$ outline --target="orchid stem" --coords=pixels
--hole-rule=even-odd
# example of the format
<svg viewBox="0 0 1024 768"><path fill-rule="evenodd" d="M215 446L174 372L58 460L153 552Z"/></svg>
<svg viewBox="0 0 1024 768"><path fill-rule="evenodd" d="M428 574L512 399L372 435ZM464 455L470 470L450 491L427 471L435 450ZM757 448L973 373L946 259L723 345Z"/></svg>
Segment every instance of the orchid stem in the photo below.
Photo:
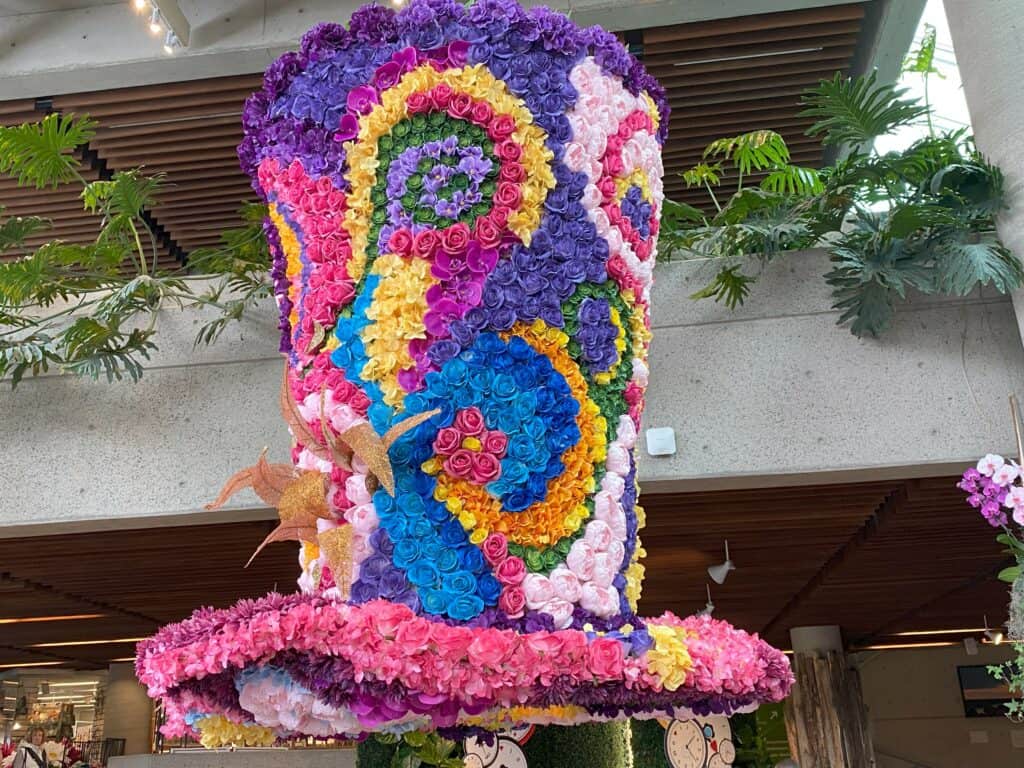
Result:
<svg viewBox="0 0 1024 768"><path fill-rule="evenodd" d="M1024 440L1022 437L1019 403L1015 394L1010 394L1009 399L1017 447L1018 464L1024 464Z"/></svg>

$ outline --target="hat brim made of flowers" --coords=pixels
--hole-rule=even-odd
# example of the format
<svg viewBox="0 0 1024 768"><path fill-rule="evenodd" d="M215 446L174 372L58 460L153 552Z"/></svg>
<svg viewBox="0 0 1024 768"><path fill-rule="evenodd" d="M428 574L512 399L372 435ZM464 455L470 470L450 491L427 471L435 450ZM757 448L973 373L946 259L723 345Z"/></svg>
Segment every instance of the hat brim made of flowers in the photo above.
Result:
<svg viewBox="0 0 1024 768"><path fill-rule="evenodd" d="M461 727L494 729L531 723L566 725L631 717L680 717L748 711L763 703L782 701L794 681L786 656L757 637L707 616L680 619L668 613L602 634L574 629L525 633L491 627L446 623L418 615L405 605L383 601L354 605L310 595L272 596L244 601L226 610L198 610L189 620L166 627L138 647L137 673L150 695L164 700L165 735L198 735L208 747L227 743L264 744L296 736L353 737L370 732Z"/></svg>

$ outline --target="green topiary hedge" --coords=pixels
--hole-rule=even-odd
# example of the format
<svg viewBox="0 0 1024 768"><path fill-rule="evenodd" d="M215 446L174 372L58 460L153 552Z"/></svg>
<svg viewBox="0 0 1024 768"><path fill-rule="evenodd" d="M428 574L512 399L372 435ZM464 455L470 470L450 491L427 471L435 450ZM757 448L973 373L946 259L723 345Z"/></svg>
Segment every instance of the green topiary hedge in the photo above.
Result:
<svg viewBox="0 0 1024 768"><path fill-rule="evenodd" d="M529 768L564 768L568 763L583 768L625 768L634 764L630 750L630 737L629 724L624 722L602 724L594 723L570 727L560 727L554 726L536 729L533 735L523 747ZM371 737L357 747L357 768L390 768L399 748L399 744L384 744Z"/></svg>
<svg viewBox="0 0 1024 768"><path fill-rule="evenodd" d="M631 764L629 730L627 722L584 724L572 727L553 726L536 729L533 735L523 747L529 768L565 768L570 765L586 768L624 768Z"/></svg>
<svg viewBox="0 0 1024 768"><path fill-rule="evenodd" d="M665 753L665 730L657 720L633 720L631 724L631 737L634 768L671 768Z"/></svg>

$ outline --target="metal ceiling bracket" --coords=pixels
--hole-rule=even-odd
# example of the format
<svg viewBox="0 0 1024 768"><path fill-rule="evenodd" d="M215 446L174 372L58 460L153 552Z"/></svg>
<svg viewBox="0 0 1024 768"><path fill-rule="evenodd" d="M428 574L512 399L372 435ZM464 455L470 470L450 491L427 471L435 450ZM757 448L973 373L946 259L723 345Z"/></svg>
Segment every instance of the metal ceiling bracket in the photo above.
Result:
<svg viewBox="0 0 1024 768"><path fill-rule="evenodd" d="M190 24L186 16L181 10L177 0L152 0L153 4L158 10L169 27L183 47L188 47L190 43Z"/></svg>

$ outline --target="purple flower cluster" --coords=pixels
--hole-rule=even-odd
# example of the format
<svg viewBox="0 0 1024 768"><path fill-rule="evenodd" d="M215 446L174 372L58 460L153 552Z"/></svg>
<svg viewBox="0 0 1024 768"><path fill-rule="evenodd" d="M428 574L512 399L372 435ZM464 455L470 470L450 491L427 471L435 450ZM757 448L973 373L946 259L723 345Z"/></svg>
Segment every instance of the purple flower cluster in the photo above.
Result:
<svg viewBox="0 0 1024 768"><path fill-rule="evenodd" d="M267 242L272 261L270 275L274 285L274 291L278 299L279 318L278 327L281 334L279 349L281 353L287 354L292 352L290 315L292 310L293 304L288 294L289 282L286 272L287 268L287 260L282 247L279 232L269 217L264 220L263 229Z"/></svg>
<svg viewBox="0 0 1024 768"><path fill-rule="evenodd" d="M545 203L545 215L529 246L515 245L510 258L499 262L485 283L481 306L466 312L465 321L472 331L478 332L486 327L507 331L517 320L529 324L538 317L551 327L563 327L562 305L573 293L577 285L585 282L602 283L607 279L606 262L609 255L607 241L598 236L595 226L588 219L580 201L586 182L585 175L572 173L563 164L557 164L554 169L558 186L550 192Z"/></svg>
<svg viewBox="0 0 1024 768"><path fill-rule="evenodd" d="M610 303L604 298L586 298L580 304L578 311L579 328L574 337L581 347L583 357L592 372L597 373L607 372L614 366L618 359L615 343L619 330L612 321Z"/></svg>
<svg viewBox="0 0 1024 768"><path fill-rule="evenodd" d="M628 218L631 224L644 240L650 239L651 230L652 204L644 199L642 190L637 186L631 186L621 202L622 213Z"/></svg>
<svg viewBox="0 0 1024 768"><path fill-rule="evenodd" d="M1006 526L1008 522L1007 510L1004 506L1007 496L1007 488L996 483L991 477L981 474L977 469L972 467L965 472L957 487L969 494L967 501L973 507L979 510L982 515L991 526L996 527Z"/></svg>
<svg viewBox="0 0 1024 768"><path fill-rule="evenodd" d="M384 528L380 528L372 533L369 541L374 553L361 562L359 573L359 577L353 584L351 590L351 602L358 604L383 597L393 602L403 603L415 612L420 612L420 603L416 590L408 580L405 573L393 564L394 545Z"/></svg>
<svg viewBox="0 0 1024 768"><path fill-rule="evenodd" d="M419 170L423 159L435 161L423 176L418 204L433 210L437 216L454 220L484 199L480 186L494 167L492 160L485 157L481 148L473 146L460 147L457 136L449 136L443 139L407 148L389 168L387 176L387 192L390 202L387 207L389 224L382 228L378 243L378 251L383 252L396 228L403 227L417 233L426 227L414 221L413 212L406 210L400 198L407 194L410 178ZM449 198L444 196L445 190L457 174L463 174L468 180L468 189L454 190ZM451 158L456 161L450 165L439 161L443 158Z"/></svg>
<svg viewBox="0 0 1024 768"><path fill-rule="evenodd" d="M243 114L244 138L239 151L242 166L252 177L262 157L277 157L285 164L298 157L311 177L329 176L339 188L344 188L344 150L331 140L347 107L348 92L369 82L377 68L386 63L396 51L410 46L428 52L460 40L470 44L468 64L484 63L521 98L550 137L557 159L571 131L564 113L577 98L567 76L573 65L589 53L608 74L620 77L634 95L646 90L655 100L662 118L659 136L664 141L668 125L668 106L664 91L614 35L596 27L581 29L560 13L541 7L526 11L514 0L480 0L468 8L456 0L414 0L399 12L379 5L366 5L352 14L348 30L336 23L318 24L303 37L300 51L286 53L267 69L263 89L248 100Z"/></svg>

